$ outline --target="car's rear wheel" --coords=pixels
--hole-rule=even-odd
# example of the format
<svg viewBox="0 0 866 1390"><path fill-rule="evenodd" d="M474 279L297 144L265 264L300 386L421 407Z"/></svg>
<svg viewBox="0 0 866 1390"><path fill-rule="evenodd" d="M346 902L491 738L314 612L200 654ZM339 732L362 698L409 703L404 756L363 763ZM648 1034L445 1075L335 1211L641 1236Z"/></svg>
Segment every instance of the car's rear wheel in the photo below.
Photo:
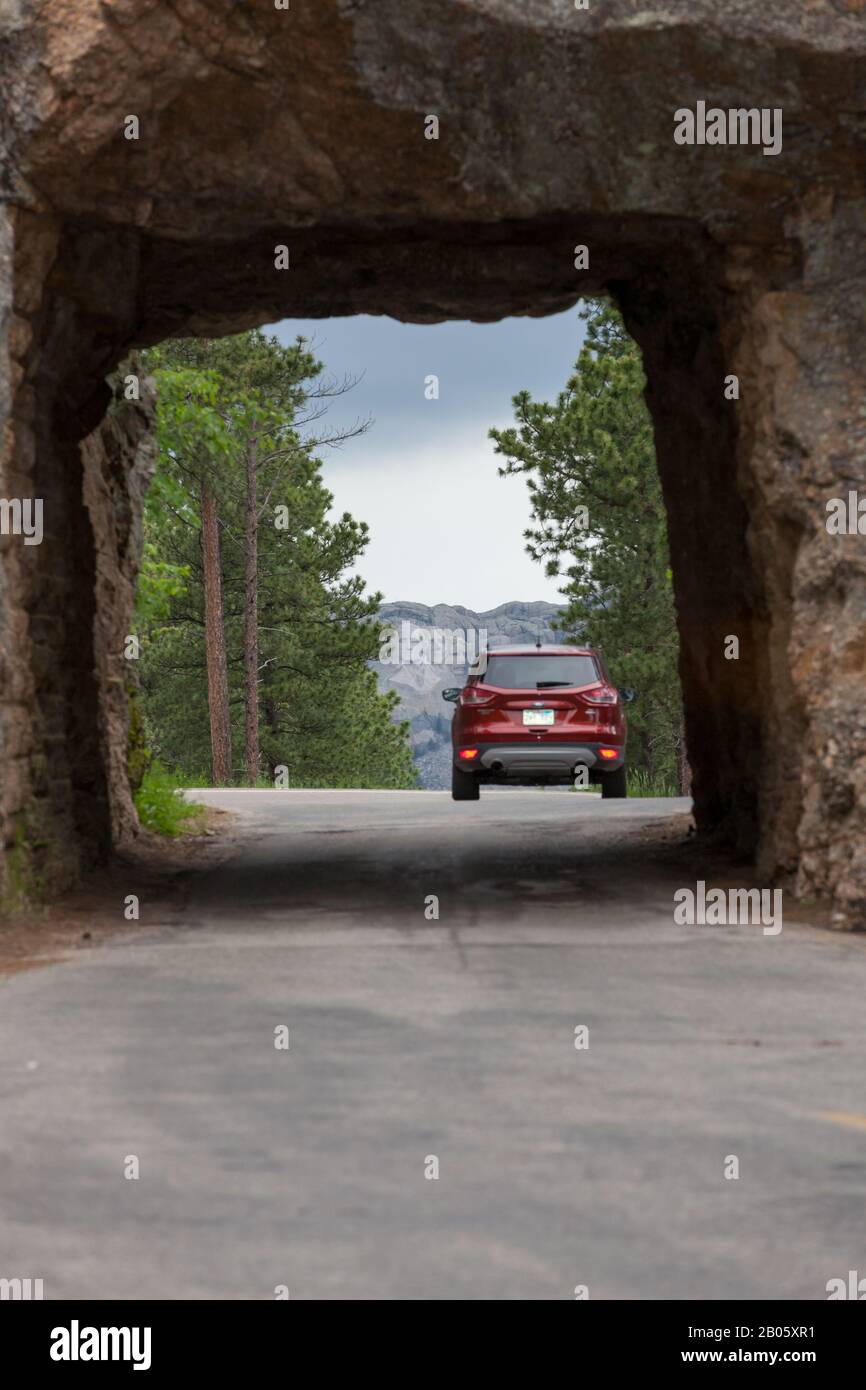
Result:
<svg viewBox="0 0 866 1390"><path fill-rule="evenodd" d="M602 799L613 798L623 798L627 796L627 778L626 767L624 766L614 771L603 774L601 780L601 789Z"/></svg>
<svg viewBox="0 0 866 1390"><path fill-rule="evenodd" d="M455 801L470 800L477 800L480 796L480 789L478 781L474 774L465 772L452 765L452 797Z"/></svg>

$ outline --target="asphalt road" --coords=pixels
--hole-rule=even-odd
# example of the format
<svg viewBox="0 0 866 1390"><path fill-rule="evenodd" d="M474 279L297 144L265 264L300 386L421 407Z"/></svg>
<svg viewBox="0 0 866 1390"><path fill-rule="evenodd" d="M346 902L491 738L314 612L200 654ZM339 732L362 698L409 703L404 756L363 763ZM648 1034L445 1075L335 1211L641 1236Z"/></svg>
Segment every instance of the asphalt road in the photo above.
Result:
<svg viewBox="0 0 866 1390"><path fill-rule="evenodd" d="M478 803L453 804L444 793L210 792L207 800L240 813L239 852L201 878L173 921L154 920L144 899L140 924L76 958L0 981L0 1277L43 1278L46 1298L267 1298L285 1284L292 1299L572 1299L579 1284L594 1298L826 1298L826 1280L866 1269L863 1203L866 1174L866 941L787 922L777 937L753 927L675 926L671 894L689 883L669 856L651 856L653 840L687 804L526 791L489 793ZM289 1028L289 1050L275 1049L275 1028ZM123 1177L128 1155L140 1162L138 1180ZM438 921L425 918L425 899L438 897ZM739 1179L725 1179L728 1156L738 1157ZM589 1048L574 1048L578 1026L588 1027Z"/></svg>

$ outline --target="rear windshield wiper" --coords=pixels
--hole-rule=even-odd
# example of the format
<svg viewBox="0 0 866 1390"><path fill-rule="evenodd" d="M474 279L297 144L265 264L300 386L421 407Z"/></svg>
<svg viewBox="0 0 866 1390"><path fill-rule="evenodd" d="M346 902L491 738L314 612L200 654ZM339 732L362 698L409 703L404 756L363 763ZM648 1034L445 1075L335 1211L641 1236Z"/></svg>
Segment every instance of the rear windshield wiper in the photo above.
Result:
<svg viewBox="0 0 866 1390"><path fill-rule="evenodd" d="M570 684L568 682L546 681L536 682L536 689L553 688L561 688L566 687Z"/></svg>

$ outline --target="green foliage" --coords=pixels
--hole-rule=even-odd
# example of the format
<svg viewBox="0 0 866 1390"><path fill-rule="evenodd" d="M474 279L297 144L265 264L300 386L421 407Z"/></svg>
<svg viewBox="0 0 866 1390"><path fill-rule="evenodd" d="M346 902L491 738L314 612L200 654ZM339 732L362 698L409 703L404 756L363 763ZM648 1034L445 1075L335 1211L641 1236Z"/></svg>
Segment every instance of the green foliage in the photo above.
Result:
<svg viewBox="0 0 866 1390"><path fill-rule="evenodd" d="M629 797L642 798L667 798L679 796L679 792L675 781L667 774L663 772L653 774L642 768L631 768L628 774L627 793ZM569 791L584 794L600 794L600 787L596 782L583 787L572 786Z"/></svg>
<svg viewBox="0 0 866 1390"><path fill-rule="evenodd" d="M616 684L635 688L638 697L628 708L630 766L674 786L682 733L681 697L677 669L678 646L669 562L665 511L656 464L651 420L644 399L645 382L638 347L628 336L617 311L598 301L587 306L588 332L574 372L554 404L534 401L526 390L513 398L517 425L489 433L506 462L501 474L523 474L528 480L533 524L525 533L528 553L545 564L547 575L562 577L567 608L558 624L571 638L601 649Z"/></svg>
<svg viewBox="0 0 866 1390"><path fill-rule="evenodd" d="M657 773L650 773L645 769L637 768L629 771L628 780L628 796L642 798L660 798L675 797L680 794L675 780L671 774L663 770Z"/></svg>
<svg viewBox="0 0 866 1390"><path fill-rule="evenodd" d="M263 736L263 751L267 765L273 768L283 763L287 767L289 785L295 788L328 786L341 787L406 788L416 786L416 775L408 740L408 722L394 723L393 715L400 701L394 692L378 693L375 673L363 667L338 676L323 694L320 680L297 681L294 688L295 704L284 713L285 723L275 731L268 728ZM291 760L276 757L286 747L292 748Z"/></svg>
<svg viewBox="0 0 866 1390"><path fill-rule="evenodd" d="M39 844L29 832L24 814L15 817L12 844L7 846L3 862L4 878L0 895L0 917L16 917L28 914L38 907L45 891L45 885L34 867L34 851Z"/></svg>
<svg viewBox="0 0 866 1390"><path fill-rule="evenodd" d="M331 517L332 496L323 484L315 441L304 428L322 414L321 403L335 388L317 382L322 369L301 339L287 347L255 330L227 340L174 340L147 354L158 388L158 466L145 508L145 567L137 610L142 633L141 680L148 742L158 757L189 783L212 763L207 695L200 505L204 485L218 502L233 767L243 781L244 524L247 513L246 460L252 447L257 458L259 727L262 785L273 785L277 768L287 767L291 786L411 786L416 781L405 726L393 722L394 699L380 695L366 664L377 655L379 594L367 594L364 582L353 570L367 543L368 527L347 514Z"/></svg>
<svg viewBox="0 0 866 1390"><path fill-rule="evenodd" d="M190 819L199 817L204 808L183 798L181 780L167 771L159 761L152 763L144 774L141 784L134 797L135 804L142 826L167 836L175 836L181 833Z"/></svg>
<svg viewBox="0 0 866 1390"><path fill-rule="evenodd" d="M171 610L171 601L182 596L185 590L185 583L189 575L189 567L172 564L160 558L157 546L153 540L144 543L136 603L136 613L140 621L152 625L168 618Z"/></svg>

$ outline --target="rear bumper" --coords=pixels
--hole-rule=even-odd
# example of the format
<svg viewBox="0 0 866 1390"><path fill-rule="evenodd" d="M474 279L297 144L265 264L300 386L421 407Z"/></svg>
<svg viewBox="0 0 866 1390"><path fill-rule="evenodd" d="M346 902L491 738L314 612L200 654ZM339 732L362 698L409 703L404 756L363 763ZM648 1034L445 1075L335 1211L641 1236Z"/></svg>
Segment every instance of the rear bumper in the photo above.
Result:
<svg viewBox="0 0 866 1390"><path fill-rule="evenodd" d="M459 747L454 749L454 765L465 772L475 772L483 776L509 778L542 778L571 780L577 767L585 767L596 772L615 771L623 766L625 759L625 747L620 748L618 758L602 758L599 753L600 747L618 747L612 743L551 743L472 744L467 746L477 747L480 755L471 761L459 759Z"/></svg>

